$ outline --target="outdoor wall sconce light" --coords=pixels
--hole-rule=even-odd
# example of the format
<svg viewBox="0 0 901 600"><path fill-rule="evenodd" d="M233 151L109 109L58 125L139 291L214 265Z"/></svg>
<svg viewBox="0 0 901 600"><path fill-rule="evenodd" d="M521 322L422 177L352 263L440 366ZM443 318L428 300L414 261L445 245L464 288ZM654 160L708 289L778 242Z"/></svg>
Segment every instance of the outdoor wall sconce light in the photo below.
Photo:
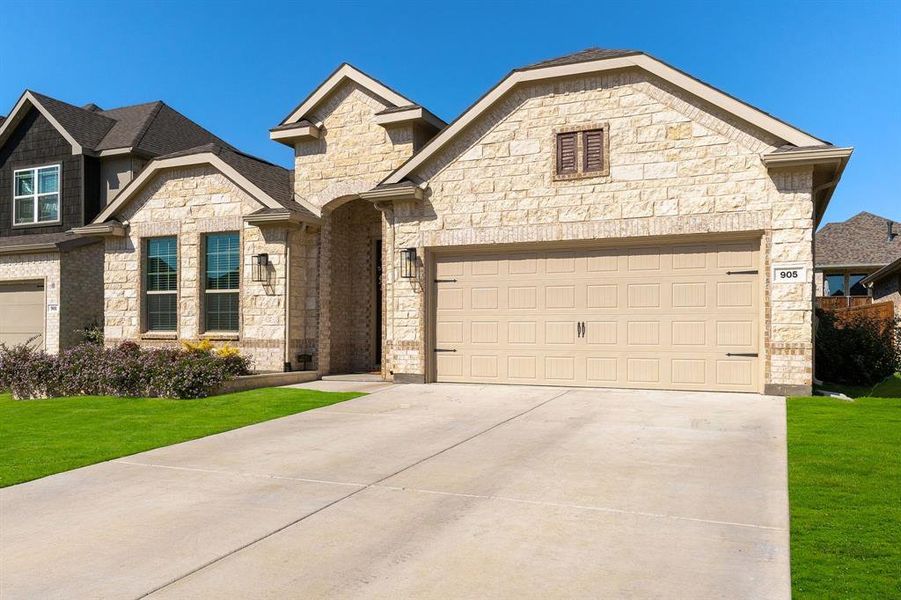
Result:
<svg viewBox="0 0 901 600"><path fill-rule="evenodd" d="M401 277L405 279L411 279L415 277L417 256L416 247L407 248L400 251L402 260L401 265Z"/></svg>
<svg viewBox="0 0 901 600"><path fill-rule="evenodd" d="M252 280L255 282L263 282L268 280L268 272L269 258L268 253L262 253L253 256L253 273Z"/></svg>

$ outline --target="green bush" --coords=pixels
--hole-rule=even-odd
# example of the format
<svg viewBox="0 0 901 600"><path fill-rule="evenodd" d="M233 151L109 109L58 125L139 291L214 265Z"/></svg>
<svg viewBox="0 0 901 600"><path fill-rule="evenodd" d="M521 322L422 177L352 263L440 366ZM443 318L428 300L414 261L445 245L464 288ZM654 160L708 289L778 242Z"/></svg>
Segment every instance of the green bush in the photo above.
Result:
<svg viewBox="0 0 901 600"><path fill-rule="evenodd" d="M819 380L842 384L863 386L875 384L901 369L901 351L898 324L870 318L862 317L840 320L831 311L817 311L818 323L816 334L816 376Z"/></svg>
<svg viewBox="0 0 901 600"><path fill-rule="evenodd" d="M198 398L207 396L211 390L226 380L249 373L249 360L232 352L223 354L207 350L184 350L172 348L145 349L132 342L126 342L115 348L107 348L91 343L82 344L53 355L23 345L10 348L0 344L0 389L8 389L19 399L88 395L102 395L132 397Z"/></svg>

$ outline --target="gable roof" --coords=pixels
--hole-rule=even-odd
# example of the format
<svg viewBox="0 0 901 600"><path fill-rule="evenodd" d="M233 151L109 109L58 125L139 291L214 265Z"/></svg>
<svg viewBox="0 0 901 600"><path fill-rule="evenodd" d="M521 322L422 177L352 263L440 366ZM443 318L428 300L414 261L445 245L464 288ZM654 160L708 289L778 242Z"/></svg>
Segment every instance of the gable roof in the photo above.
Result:
<svg viewBox="0 0 901 600"><path fill-rule="evenodd" d="M104 110L93 104L78 107L30 90L26 90L4 123L0 121L0 144L4 140L27 110L32 106L42 113L73 146L73 153L89 152L99 154L116 151L133 152L152 157L208 143L214 143L227 147L232 147L216 136L161 101Z"/></svg>
<svg viewBox="0 0 901 600"><path fill-rule="evenodd" d="M276 128L284 128L289 125L296 124L309 117L309 113L344 82L348 80L353 81L386 102L391 107L406 107L419 105L390 87L350 64L345 62L334 71L293 110L284 118Z"/></svg>
<svg viewBox="0 0 901 600"><path fill-rule="evenodd" d="M591 48L572 54L535 63L512 71L426 144L419 151L382 181L383 185L397 183L407 178L428 159L462 133L471 123L517 86L538 81L627 68L639 68L656 76L679 88L712 104L742 120L763 130L793 147L818 146L833 147L829 143L817 138L762 111L641 51Z"/></svg>
<svg viewBox="0 0 901 600"><path fill-rule="evenodd" d="M201 165L209 165L221 172L239 187L260 203L262 207L271 211L293 214L303 221L318 222L319 214L314 207L302 203L294 196L291 171L253 156L239 152L233 148L211 143L157 157L148 163L142 172L123 189L113 202L99 214L93 223L103 223L109 220L128 204L147 183L160 171L172 168Z"/></svg>
<svg viewBox="0 0 901 600"><path fill-rule="evenodd" d="M889 264L901 257L901 223L867 212L862 212L843 222L829 223L815 234L816 268L846 266L876 266ZM888 238L888 222L893 224L893 237L891 242Z"/></svg>

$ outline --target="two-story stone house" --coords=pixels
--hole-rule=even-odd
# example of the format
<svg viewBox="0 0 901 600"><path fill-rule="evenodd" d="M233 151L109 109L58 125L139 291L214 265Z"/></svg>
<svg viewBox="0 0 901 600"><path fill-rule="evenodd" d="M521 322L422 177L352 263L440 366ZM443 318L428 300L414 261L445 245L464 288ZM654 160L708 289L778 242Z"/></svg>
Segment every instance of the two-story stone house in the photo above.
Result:
<svg viewBox="0 0 901 600"><path fill-rule="evenodd" d="M293 149L294 169L291 175L232 150L209 144L152 160L80 234L105 235L105 320L108 343L131 339L150 345L203 336L236 344L253 357L258 370L316 369L320 374L378 370L386 378L402 382L482 382L790 393L809 392L812 380L813 326L813 234L852 151L807 134L642 52L593 49L514 70L448 125L412 100L349 65L342 65L271 131L269 137Z"/></svg>
<svg viewBox="0 0 901 600"><path fill-rule="evenodd" d="M81 341L78 330L94 324L102 326L104 314L103 246L99 237L72 235L71 230L89 223L153 157L205 143L227 144L160 101L107 110L91 105L79 107L30 91L25 91L7 117L0 121L0 343L11 345L29 342L52 353Z"/></svg>

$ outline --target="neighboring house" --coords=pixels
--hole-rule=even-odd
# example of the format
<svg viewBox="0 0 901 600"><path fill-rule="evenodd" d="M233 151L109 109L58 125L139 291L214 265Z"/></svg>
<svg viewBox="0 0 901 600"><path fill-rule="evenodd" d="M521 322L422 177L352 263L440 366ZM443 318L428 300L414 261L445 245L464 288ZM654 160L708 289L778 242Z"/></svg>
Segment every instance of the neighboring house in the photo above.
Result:
<svg viewBox="0 0 901 600"><path fill-rule="evenodd" d="M77 330L93 324L103 325L104 312L103 249L100 238L72 235L71 230L89 223L153 157L204 143L226 143L161 102L104 110L92 104L79 107L27 90L5 119L0 120L0 343L16 344L31 340L33 345L55 352L82 340Z"/></svg>
<svg viewBox="0 0 901 600"><path fill-rule="evenodd" d="M808 393L812 383L813 323L813 236L852 150L824 142L641 52L593 49L514 70L448 126L410 99L351 66L343 64L269 133L271 138L293 149L294 173L223 147L205 146L154 159L80 234L105 236L106 340L158 344L199 337L227 340L251 355L258 370L314 368L321 374L375 370L399 383L436 381Z"/></svg>
<svg viewBox="0 0 901 600"><path fill-rule="evenodd" d="M893 303L895 307L894 311L896 317L901 316L901 257L863 280L862 284L868 287L874 302L882 302L889 301Z"/></svg>
<svg viewBox="0 0 901 600"><path fill-rule="evenodd" d="M835 301L823 301L824 297L845 298L845 306L869 302L870 292L865 281L868 276L875 273L901 257L901 225L893 220L866 212L862 212L845 221L826 224L815 236L815 267L816 293L821 304L825 302L834 307Z"/></svg>

